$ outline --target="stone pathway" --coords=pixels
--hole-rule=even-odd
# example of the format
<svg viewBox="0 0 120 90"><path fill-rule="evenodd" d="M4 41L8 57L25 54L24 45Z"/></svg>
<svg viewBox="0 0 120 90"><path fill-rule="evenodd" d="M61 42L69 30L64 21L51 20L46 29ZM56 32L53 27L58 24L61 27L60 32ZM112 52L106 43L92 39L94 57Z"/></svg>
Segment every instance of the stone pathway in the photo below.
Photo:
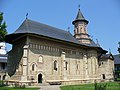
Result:
<svg viewBox="0 0 120 90"><path fill-rule="evenodd" d="M39 86L42 88L38 90L60 90L60 85L48 85L46 86Z"/></svg>

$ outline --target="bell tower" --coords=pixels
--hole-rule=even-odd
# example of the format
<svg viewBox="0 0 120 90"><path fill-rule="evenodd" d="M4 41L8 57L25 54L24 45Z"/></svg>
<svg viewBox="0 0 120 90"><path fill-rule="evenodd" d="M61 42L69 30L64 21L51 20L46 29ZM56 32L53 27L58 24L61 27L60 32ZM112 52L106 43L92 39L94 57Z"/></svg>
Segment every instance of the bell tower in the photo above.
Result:
<svg viewBox="0 0 120 90"><path fill-rule="evenodd" d="M87 44L91 44L91 40L88 33L87 32L87 26L88 22L84 17L80 10L80 9L79 7L78 12L76 18L72 23L74 26L74 37L81 43Z"/></svg>

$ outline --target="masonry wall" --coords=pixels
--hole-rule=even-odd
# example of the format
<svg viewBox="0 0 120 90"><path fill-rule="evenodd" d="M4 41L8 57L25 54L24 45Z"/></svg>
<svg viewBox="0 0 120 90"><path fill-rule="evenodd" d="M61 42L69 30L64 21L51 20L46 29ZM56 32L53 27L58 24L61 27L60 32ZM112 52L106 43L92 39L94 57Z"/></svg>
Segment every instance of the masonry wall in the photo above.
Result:
<svg viewBox="0 0 120 90"><path fill-rule="evenodd" d="M38 80L38 75L41 73L43 76L43 80L44 82L55 81L60 81L65 80L63 81L81 80L85 80L98 78L98 67L97 56L97 52L94 50L87 50L83 48L79 48L71 45L67 45L63 43L58 43L51 41L41 39L33 38L35 37L30 37L29 50L28 68L28 78L30 81L33 77L35 82L39 81ZM61 53L64 52L65 52L65 60L63 61L61 57ZM57 70L54 70L54 63L55 59L57 62ZM36 70L32 71L32 65L35 64L35 69ZM43 61L40 61L39 63L39 58L42 57ZM67 62L67 67L65 64L64 66L65 62Z"/></svg>
<svg viewBox="0 0 120 90"><path fill-rule="evenodd" d="M69 43L63 42L55 41L51 39L49 40L45 38L36 38L31 36L24 40L24 43L19 44L19 43L14 44L13 48L9 55L13 55L11 57L12 61L11 64L8 64L8 66L10 67L9 70L11 72L10 70L12 70L13 66L10 66L13 62L18 64L16 65L18 65L14 70L12 74L15 74L8 80L15 80L23 82L33 82L37 83L40 81L38 80L40 73L42 76L42 81L43 83L52 82L63 82L67 84L72 84L90 82L94 82L94 80L100 80L99 74L98 71L98 59L97 61L98 54L96 50L90 48L88 49L84 47L75 45L71 44L73 43L67 44ZM23 51L22 57L18 59L20 60L14 59L12 59L12 57L18 58L16 56L17 51L21 50ZM20 57L19 54L18 57ZM56 63L56 67L55 65Z"/></svg>
<svg viewBox="0 0 120 90"><path fill-rule="evenodd" d="M114 61L113 60L108 58L109 59L103 59L99 61L99 76L101 79L102 80L114 80Z"/></svg>

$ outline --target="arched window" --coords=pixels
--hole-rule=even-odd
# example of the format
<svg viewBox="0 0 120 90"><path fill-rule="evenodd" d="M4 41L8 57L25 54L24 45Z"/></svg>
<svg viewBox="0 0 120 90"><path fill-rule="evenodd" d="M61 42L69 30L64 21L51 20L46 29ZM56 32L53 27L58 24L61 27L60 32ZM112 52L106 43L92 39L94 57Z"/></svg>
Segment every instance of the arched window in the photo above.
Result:
<svg viewBox="0 0 120 90"><path fill-rule="evenodd" d="M36 69L36 65L34 63L32 66L32 71L35 71Z"/></svg>
<svg viewBox="0 0 120 90"><path fill-rule="evenodd" d="M79 66L77 63L77 69L78 71Z"/></svg>
<svg viewBox="0 0 120 90"><path fill-rule="evenodd" d="M54 64L54 70L58 71L57 70L57 61L55 59Z"/></svg>
<svg viewBox="0 0 120 90"><path fill-rule="evenodd" d="M68 68L68 62L65 62L65 67L67 71Z"/></svg>
<svg viewBox="0 0 120 90"><path fill-rule="evenodd" d="M40 54L38 61L38 62L43 63L43 58Z"/></svg>

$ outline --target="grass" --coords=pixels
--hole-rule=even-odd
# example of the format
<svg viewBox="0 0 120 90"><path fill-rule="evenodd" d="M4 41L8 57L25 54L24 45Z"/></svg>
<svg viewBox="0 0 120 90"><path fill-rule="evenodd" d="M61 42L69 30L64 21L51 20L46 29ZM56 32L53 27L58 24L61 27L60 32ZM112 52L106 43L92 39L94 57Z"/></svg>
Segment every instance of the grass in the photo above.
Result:
<svg viewBox="0 0 120 90"><path fill-rule="evenodd" d="M71 85L63 86L59 87L62 89L60 90L95 90L95 85L93 84L83 84L81 85ZM120 90L120 83L114 82L110 82L108 83L98 83L99 87L101 84L101 86L106 84L107 86L106 90Z"/></svg>
<svg viewBox="0 0 120 90"><path fill-rule="evenodd" d="M62 89L60 90L94 90L94 88L92 84L88 85L73 85L63 86L59 87Z"/></svg>
<svg viewBox="0 0 120 90"><path fill-rule="evenodd" d="M120 81L120 78L117 78L118 81Z"/></svg>
<svg viewBox="0 0 120 90"><path fill-rule="evenodd" d="M19 89L12 87L0 87L0 90L40 90L37 88L23 88L25 89L17 88Z"/></svg>

